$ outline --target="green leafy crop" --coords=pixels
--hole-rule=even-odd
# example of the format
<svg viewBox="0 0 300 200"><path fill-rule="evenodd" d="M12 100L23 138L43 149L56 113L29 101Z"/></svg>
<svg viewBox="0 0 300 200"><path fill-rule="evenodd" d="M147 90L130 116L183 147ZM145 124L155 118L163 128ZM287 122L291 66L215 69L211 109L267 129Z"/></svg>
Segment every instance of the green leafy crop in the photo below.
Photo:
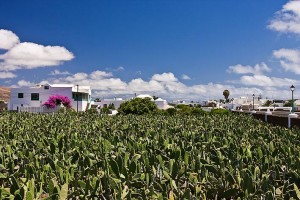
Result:
<svg viewBox="0 0 300 200"><path fill-rule="evenodd" d="M95 113L78 113L69 112L53 114L4 113L0 117L0 199L155 199L281 199L300 198L300 135L298 129L286 129L269 125L254 119L250 116L244 115L221 115L217 114L205 115L136 115L100 116Z"/></svg>

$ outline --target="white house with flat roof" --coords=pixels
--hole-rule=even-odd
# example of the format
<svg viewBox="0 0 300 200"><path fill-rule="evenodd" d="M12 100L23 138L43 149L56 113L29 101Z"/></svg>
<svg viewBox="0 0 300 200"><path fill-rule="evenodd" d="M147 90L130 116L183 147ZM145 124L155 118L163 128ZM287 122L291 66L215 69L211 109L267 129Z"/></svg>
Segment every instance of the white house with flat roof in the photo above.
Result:
<svg viewBox="0 0 300 200"><path fill-rule="evenodd" d="M258 96L254 96L254 99L253 96L242 96L238 98L233 98L227 103L225 105L226 108L232 110L240 109L245 110L252 110L253 108L254 107L254 109L259 109L259 107L263 105L268 99L262 99ZM253 105L254 102L254 106Z"/></svg>
<svg viewBox="0 0 300 200"><path fill-rule="evenodd" d="M107 107L112 104L114 105L115 109L118 109L122 103L127 101L121 98L114 98L112 99L104 99L98 102L94 102L93 104L99 106L96 108L102 108ZM167 101L163 99L159 98L155 100L153 98L151 95L143 94L142 94L135 97L133 98L149 98L156 104L159 109L167 109L171 107L173 106L169 106Z"/></svg>
<svg viewBox="0 0 300 200"><path fill-rule="evenodd" d="M31 112L29 108L35 108L35 110L42 107L44 103L48 100L50 96L57 95L65 96L70 99L72 108L77 111L84 111L90 107L91 91L90 86L79 86L71 84L56 84L50 85L49 83L44 85L37 85L33 87L21 88L12 88L10 95L10 101L8 105L8 110L25 110L24 107L28 108L27 111Z"/></svg>
<svg viewBox="0 0 300 200"><path fill-rule="evenodd" d="M163 99L159 98L158 98L154 100L152 96L147 94L142 94L135 97L136 98L142 98L142 99L146 98L150 98L152 102L153 101L156 104L159 109L167 109L172 107L173 106L169 106L167 101Z"/></svg>
<svg viewBox="0 0 300 200"><path fill-rule="evenodd" d="M93 104L98 106L98 108L103 108L107 107L112 104L114 105L115 109L118 109L120 107L121 103L122 103L126 101L121 98L114 98L112 99L104 99L100 101L96 102L93 102L95 103Z"/></svg>

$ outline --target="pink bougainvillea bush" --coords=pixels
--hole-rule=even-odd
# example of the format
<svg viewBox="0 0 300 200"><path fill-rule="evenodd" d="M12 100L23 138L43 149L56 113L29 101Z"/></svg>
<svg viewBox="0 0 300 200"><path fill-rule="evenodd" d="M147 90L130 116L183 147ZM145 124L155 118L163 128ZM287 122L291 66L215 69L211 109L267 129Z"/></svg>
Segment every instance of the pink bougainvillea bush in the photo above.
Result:
<svg viewBox="0 0 300 200"><path fill-rule="evenodd" d="M64 107L69 108L71 108L71 102L69 98L65 96L57 95L52 95L54 96L50 96L48 100L42 105L44 105L48 108L56 108L54 107L58 106L62 104Z"/></svg>

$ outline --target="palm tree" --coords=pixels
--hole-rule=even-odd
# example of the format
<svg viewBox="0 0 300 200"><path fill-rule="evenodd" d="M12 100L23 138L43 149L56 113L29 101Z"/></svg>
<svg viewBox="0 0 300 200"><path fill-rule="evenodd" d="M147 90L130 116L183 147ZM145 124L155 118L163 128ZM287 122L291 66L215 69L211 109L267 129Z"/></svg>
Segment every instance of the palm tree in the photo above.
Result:
<svg viewBox="0 0 300 200"><path fill-rule="evenodd" d="M227 103L228 101L229 103L229 99L228 98L230 94L229 89L228 91L227 89L223 91L223 95Z"/></svg>

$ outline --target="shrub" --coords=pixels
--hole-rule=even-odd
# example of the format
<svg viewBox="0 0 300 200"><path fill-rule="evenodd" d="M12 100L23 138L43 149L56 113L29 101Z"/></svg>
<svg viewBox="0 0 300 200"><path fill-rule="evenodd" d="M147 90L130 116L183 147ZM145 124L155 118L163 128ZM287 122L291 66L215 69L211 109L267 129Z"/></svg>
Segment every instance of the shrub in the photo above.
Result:
<svg viewBox="0 0 300 200"><path fill-rule="evenodd" d="M111 110L107 107L104 107L100 109L100 113L103 114L111 114Z"/></svg>
<svg viewBox="0 0 300 200"><path fill-rule="evenodd" d="M176 108L181 109L186 109L190 108L190 106L183 104L180 104L176 105Z"/></svg>
<svg viewBox="0 0 300 200"><path fill-rule="evenodd" d="M196 115L205 115L208 113L200 108L194 108L191 110L191 114Z"/></svg>
<svg viewBox="0 0 300 200"><path fill-rule="evenodd" d="M224 109L212 109L211 112L213 114L229 114L230 112L228 110Z"/></svg>
<svg viewBox="0 0 300 200"><path fill-rule="evenodd" d="M61 104L65 107L67 108L71 108L71 102L69 98L65 96L57 95L52 95L54 96L50 96L48 100L42 105L44 105L48 108L55 108L56 106L60 106Z"/></svg>
<svg viewBox="0 0 300 200"><path fill-rule="evenodd" d="M127 101L123 102L120 106L118 110L118 113L123 114L136 114L140 115L145 114L156 113L158 109L157 105L149 98L143 98L145 99L139 98L134 98L134 99Z"/></svg>
<svg viewBox="0 0 300 200"><path fill-rule="evenodd" d="M175 115L177 112L178 111L174 108L170 108L166 109L166 112L171 116Z"/></svg>
<svg viewBox="0 0 300 200"><path fill-rule="evenodd" d="M98 114L98 111L94 108L95 109L91 108L93 109L88 109L84 112L91 114Z"/></svg>

